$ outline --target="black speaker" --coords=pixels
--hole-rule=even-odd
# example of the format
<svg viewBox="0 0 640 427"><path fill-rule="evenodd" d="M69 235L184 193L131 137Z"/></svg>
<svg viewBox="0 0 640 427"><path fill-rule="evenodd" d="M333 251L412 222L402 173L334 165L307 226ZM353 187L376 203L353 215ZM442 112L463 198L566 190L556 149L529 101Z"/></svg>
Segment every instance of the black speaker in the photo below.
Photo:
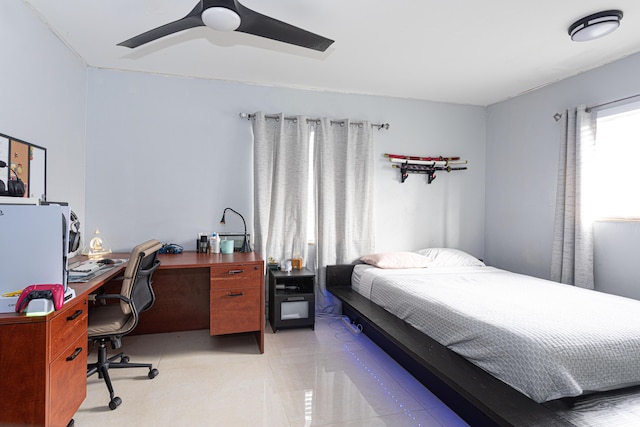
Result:
<svg viewBox="0 0 640 427"><path fill-rule="evenodd" d="M79 249L81 237L80 228L80 222L76 214L71 210L70 213L69 243L68 253L74 252Z"/></svg>

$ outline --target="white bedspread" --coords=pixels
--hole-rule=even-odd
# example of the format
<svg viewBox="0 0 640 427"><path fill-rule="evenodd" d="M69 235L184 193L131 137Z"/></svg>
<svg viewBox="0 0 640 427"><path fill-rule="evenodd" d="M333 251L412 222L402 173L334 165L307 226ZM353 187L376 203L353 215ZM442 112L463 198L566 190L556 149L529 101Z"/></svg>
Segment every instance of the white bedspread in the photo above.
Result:
<svg viewBox="0 0 640 427"><path fill-rule="evenodd" d="M358 265L354 267L353 287L356 291L534 400L540 402L597 391L602 391L640 384L640 301L573 287L489 267L462 267L401 270L385 270L365 265Z"/></svg>

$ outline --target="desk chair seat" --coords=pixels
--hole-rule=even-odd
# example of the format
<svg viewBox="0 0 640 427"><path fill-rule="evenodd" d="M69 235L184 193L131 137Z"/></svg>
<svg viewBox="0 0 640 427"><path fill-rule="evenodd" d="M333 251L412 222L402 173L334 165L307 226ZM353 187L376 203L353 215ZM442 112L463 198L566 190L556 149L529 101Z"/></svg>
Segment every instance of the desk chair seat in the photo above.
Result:
<svg viewBox="0 0 640 427"><path fill-rule="evenodd" d="M139 319L139 314L152 306L155 300L152 284L152 275L161 263L157 258L158 251L163 245L156 240L150 240L135 247L130 254L129 262L123 276L120 294L99 294L90 296L91 300L100 303L89 310L89 319L88 334L89 340L98 345L98 362L88 364L87 377L97 373L105 382L110 394L109 408L113 410L117 408L122 402L120 398L115 396L109 374L109 369L118 368L149 368L148 378L155 378L159 372L148 363L129 363L129 357L121 353L107 359L106 341L110 342L113 349L121 348L121 338L135 329Z"/></svg>

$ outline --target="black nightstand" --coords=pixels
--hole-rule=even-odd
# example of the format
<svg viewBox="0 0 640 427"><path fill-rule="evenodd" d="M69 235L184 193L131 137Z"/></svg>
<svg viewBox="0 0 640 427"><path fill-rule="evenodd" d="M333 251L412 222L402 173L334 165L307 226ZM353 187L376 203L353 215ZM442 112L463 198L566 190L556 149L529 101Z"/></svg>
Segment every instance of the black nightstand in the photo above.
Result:
<svg viewBox="0 0 640 427"><path fill-rule="evenodd" d="M279 329L299 327L310 327L314 330L315 318L315 297L314 290L315 274L306 269L293 270L289 273L277 270L269 270L269 320L274 334Z"/></svg>

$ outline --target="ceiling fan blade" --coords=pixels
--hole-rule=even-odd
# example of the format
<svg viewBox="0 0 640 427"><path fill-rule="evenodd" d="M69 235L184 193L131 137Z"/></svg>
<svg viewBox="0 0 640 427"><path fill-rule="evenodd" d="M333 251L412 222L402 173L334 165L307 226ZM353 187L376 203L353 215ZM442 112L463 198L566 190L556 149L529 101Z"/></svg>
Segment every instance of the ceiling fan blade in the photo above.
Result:
<svg viewBox="0 0 640 427"><path fill-rule="evenodd" d="M248 8L235 1L237 7L237 11L241 18L241 24L235 31L246 33L271 39L299 46L324 52L335 41L316 34L259 13Z"/></svg>
<svg viewBox="0 0 640 427"><path fill-rule="evenodd" d="M118 46L123 46L131 48L135 48L142 45L174 33L199 26L204 26L201 15L203 9L202 2L199 2L193 10L184 17L180 19L161 26L140 34L118 44Z"/></svg>
<svg viewBox="0 0 640 427"><path fill-rule="evenodd" d="M205 25L202 16L205 10L211 8L226 8L236 13L240 18L240 24L235 31L246 33L324 52L334 41L254 11L242 5L236 0L200 0L189 14L180 19L148 31L118 44L125 47L134 48L174 33L191 28Z"/></svg>

